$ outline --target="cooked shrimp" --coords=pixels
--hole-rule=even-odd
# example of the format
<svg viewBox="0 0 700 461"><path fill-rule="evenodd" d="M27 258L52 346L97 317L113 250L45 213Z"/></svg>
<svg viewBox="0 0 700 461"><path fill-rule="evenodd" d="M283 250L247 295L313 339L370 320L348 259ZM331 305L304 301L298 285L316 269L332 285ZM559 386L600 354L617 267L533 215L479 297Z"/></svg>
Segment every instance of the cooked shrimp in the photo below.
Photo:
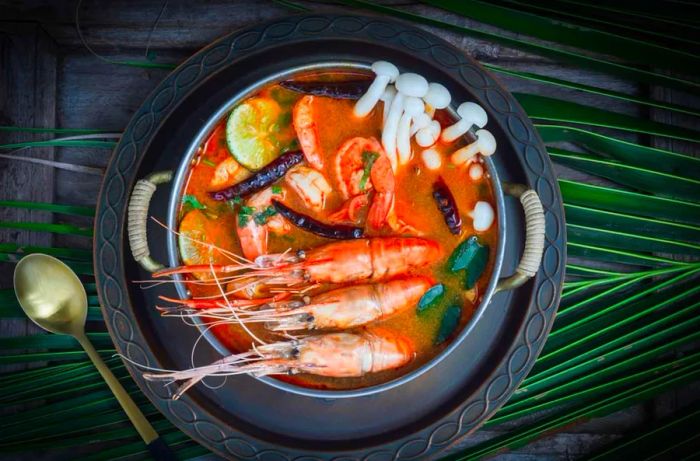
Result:
<svg viewBox="0 0 700 461"><path fill-rule="evenodd" d="M350 286L333 290L311 297L308 304L299 301L277 302L271 298L251 301L234 300L242 310L234 316L231 312L231 307L222 301L206 299L175 300L167 298L165 300L185 305L184 311L198 310L189 315L210 316L224 320L229 319L235 323L265 322L266 328L276 331L286 331L306 329L349 329L384 319L415 306L426 291L433 285L427 277L410 277L382 283ZM166 308L168 313L179 312L177 307ZM254 306L259 306L260 310L243 310Z"/></svg>
<svg viewBox="0 0 700 461"><path fill-rule="evenodd" d="M292 188L303 200L307 207L316 212L321 211L325 206L326 200L332 189L328 182L321 172L305 166L296 166L285 175L286 181Z"/></svg>
<svg viewBox="0 0 700 461"><path fill-rule="evenodd" d="M315 96L307 95L299 99L293 109L293 125L306 160L314 169L321 170L323 167L323 159L321 151L317 127L314 118L313 105Z"/></svg>
<svg viewBox="0 0 700 461"><path fill-rule="evenodd" d="M298 285L306 283L346 283L360 281L381 281L433 263L441 257L442 250L439 244L432 240L410 237L386 237L335 242L306 251L299 251L295 256L289 253L268 255L258 257L253 264L242 265L238 262L224 265L213 266L213 270L218 274L239 273L236 277L253 281L257 280L269 285ZM154 273L153 277L161 277L174 274L195 272L209 269L208 264L204 267L193 265L166 269Z"/></svg>
<svg viewBox="0 0 700 461"><path fill-rule="evenodd" d="M214 175L211 180L209 186L209 190L220 190L231 186L247 178L251 175L251 172L240 165L234 158L229 156L215 167Z"/></svg>
<svg viewBox="0 0 700 461"><path fill-rule="evenodd" d="M345 202L345 204L337 211L328 216L328 221L335 223L352 222L356 222L360 217L360 211L370 203L366 194L361 195L358 195Z"/></svg>
<svg viewBox="0 0 700 461"><path fill-rule="evenodd" d="M143 377L148 380L187 380L173 396L176 400L200 380L208 376L225 376L243 374L258 376L277 374L289 374L308 373L320 376L340 378L361 377L367 374L399 368L409 363L415 356L415 347L407 336L390 330L375 328L364 330L355 334L347 333L334 333L263 345L247 353L231 355L209 365L180 371L165 371L144 373Z"/></svg>
<svg viewBox="0 0 700 461"><path fill-rule="evenodd" d="M379 230L385 223L393 205L395 190L395 179L390 162L378 140L371 138L355 137L345 142L339 149L336 155L335 170L341 194L346 199L368 193L371 189L376 191L369 210L368 221L371 227Z"/></svg>
<svg viewBox="0 0 700 461"><path fill-rule="evenodd" d="M274 215L266 218L266 223L261 223L256 217L258 213L263 213L267 208L271 206L271 200L275 198L283 200L285 196L285 192L284 188L279 194L272 192L272 188L267 188L253 195L245 204L246 213L241 216L242 210L239 211L239 217L236 222L236 228L243 254L245 258L252 260L268 252L268 232L271 231L279 235L284 235L292 230L291 225L282 217L278 215Z"/></svg>

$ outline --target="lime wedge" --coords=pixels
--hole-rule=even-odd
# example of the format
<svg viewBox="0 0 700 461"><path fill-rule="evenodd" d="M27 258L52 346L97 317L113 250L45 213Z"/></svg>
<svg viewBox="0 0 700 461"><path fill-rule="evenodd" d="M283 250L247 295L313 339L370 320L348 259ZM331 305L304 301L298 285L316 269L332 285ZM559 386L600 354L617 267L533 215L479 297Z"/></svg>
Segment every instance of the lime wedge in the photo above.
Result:
<svg viewBox="0 0 700 461"><path fill-rule="evenodd" d="M235 159L242 165L251 170L258 170L272 161L280 154L280 146L276 134L275 126L281 112L279 104L271 98L253 97L238 105L232 112L228 119L226 127L226 138L228 147Z"/></svg>

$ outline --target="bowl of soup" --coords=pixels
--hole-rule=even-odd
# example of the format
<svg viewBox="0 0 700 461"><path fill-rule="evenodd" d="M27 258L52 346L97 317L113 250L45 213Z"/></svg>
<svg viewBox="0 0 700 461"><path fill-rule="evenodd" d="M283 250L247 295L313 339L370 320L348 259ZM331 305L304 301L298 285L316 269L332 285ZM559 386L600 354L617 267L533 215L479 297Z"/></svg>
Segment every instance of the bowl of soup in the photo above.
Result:
<svg viewBox="0 0 700 461"><path fill-rule="evenodd" d="M447 87L385 61L364 64L335 62L313 64L264 79L235 95L206 122L189 147L174 178L167 225L170 268L154 270L154 278L174 277L180 299L163 298L169 305L159 307L164 316L192 319L205 337L225 358L223 364L169 374L147 373L146 378L184 380L183 391L207 376L248 373L275 387L307 395L354 396L377 392L399 385L428 370L458 344L496 290L516 287L536 271L543 245L543 219L536 193L508 185L518 196L529 196L528 223L534 223L524 256L530 266L499 286L499 264L503 251L503 188L490 158L499 150L488 128L488 116L481 106L471 101L453 101Z"/></svg>

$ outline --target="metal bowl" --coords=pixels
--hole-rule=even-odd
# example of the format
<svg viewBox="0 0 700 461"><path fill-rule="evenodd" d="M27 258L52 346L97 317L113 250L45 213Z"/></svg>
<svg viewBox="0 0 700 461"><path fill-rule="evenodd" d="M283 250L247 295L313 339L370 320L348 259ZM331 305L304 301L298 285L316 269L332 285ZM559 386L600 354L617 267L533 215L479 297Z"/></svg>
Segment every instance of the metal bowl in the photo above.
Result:
<svg viewBox="0 0 700 461"><path fill-rule="evenodd" d="M137 213L130 221L145 221L149 199L154 196L150 210L174 227L183 182L193 155L214 124L238 102L266 83L309 70L332 67L366 68L374 60L386 59L449 87L455 101L473 100L483 106L489 114L489 129L497 139L499 151L486 161L496 198L499 238L490 282L481 304L468 324L444 351L422 367L382 385L346 391L308 389L269 378L236 377L214 392L198 385L177 402L170 400L172 389L142 379L138 371L127 363L130 373L156 406L181 428L213 450L236 459L265 459L271 453L284 459L315 452L308 459L329 459L342 454L350 459L363 459L374 453L388 453L395 459L433 454L482 423L508 398L533 364L551 326L561 290L565 254L562 204L552 168L539 136L513 97L483 68L444 41L411 26L370 16L305 15L287 18L238 31L209 45L180 66L150 95L129 124L110 164L99 202L96 223L96 270L98 287L107 323L118 350L139 364L167 368L184 368L189 358L187 351L195 336L191 328L164 321L149 309L158 291L144 291L128 281L147 278L147 273L135 264L126 246L126 208L132 188L148 188L148 199L131 200ZM525 188L534 190L543 202L545 223L544 266L528 283L522 274L498 283L502 274L512 274L523 252L526 228L519 202L505 198L502 181L527 185L522 188L507 185L505 189L520 196ZM149 223L152 257L139 252L139 262L148 266L154 259L179 264L175 238ZM207 337L215 349L202 352L198 364L213 360L226 351L214 336ZM155 191L155 184L173 177L152 172L177 169L171 188ZM294 421L280 420L279 414L296 414Z"/></svg>

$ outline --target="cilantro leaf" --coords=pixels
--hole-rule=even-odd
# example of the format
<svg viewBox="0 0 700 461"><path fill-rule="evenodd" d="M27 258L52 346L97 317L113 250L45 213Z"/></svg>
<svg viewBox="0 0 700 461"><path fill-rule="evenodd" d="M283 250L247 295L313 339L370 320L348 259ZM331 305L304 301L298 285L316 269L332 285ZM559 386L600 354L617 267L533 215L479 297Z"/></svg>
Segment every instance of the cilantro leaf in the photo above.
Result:
<svg viewBox="0 0 700 461"><path fill-rule="evenodd" d="M362 158L364 166L363 170L363 174L360 181L359 186L360 190L364 190L367 182L370 177L371 170L375 162L379 157L378 153L367 151L362 152Z"/></svg>
<svg viewBox="0 0 700 461"><path fill-rule="evenodd" d="M269 219L271 217L277 214L277 210L272 206L269 206L263 211L255 214L254 217L255 222L260 225L265 225Z"/></svg>
<svg viewBox="0 0 700 461"><path fill-rule="evenodd" d="M183 205L188 205L196 209L206 209L206 206L200 203L198 199L194 195L190 194L187 194L182 197L182 201Z"/></svg>

